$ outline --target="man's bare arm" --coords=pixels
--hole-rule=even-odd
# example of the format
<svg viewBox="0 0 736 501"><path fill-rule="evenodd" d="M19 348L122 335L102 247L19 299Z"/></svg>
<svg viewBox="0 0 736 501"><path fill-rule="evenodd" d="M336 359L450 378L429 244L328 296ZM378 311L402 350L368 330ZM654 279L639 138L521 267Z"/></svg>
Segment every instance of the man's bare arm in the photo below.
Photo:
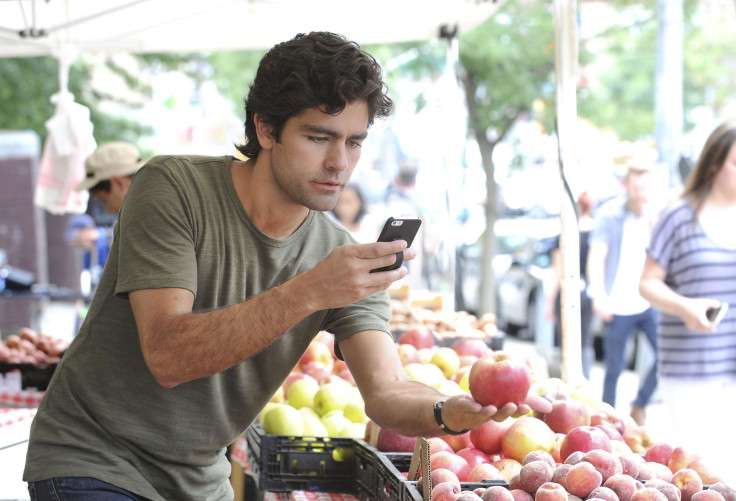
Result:
<svg viewBox="0 0 736 501"><path fill-rule="evenodd" d="M129 296L138 329L143 356L153 375L162 386L170 388L187 381L216 374L252 356L270 344L291 327L315 311L346 306L388 287L407 273L406 268L380 273L369 273L370 269L394 263L397 251L404 250L405 260L413 259L415 252L411 249L402 249L405 242L394 242L344 246L336 249L313 269L242 303L208 312L192 313L194 297L190 291L179 289L152 289L133 291Z"/></svg>

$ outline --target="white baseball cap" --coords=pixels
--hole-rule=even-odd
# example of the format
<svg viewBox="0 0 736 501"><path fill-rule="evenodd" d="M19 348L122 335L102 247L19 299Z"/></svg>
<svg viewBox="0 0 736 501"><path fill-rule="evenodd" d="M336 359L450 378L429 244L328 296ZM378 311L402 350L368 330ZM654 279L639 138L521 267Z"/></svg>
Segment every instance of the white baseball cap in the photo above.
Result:
<svg viewBox="0 0 736 501"><path fill-rule="evenodd" d="M116 176L128 176L134 174L144 164L139 151L134 145L126 142L111 142L100 146L85 160L86 178L74 188L77 191L87 190L93 187L98 183Z"/></svg>

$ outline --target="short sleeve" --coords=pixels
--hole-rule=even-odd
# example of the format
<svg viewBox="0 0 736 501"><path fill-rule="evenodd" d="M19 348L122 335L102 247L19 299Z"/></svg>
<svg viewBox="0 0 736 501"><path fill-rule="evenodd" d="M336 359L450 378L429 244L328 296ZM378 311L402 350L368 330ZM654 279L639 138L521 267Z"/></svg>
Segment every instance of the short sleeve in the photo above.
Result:
<svg viewBox="0 0 736 501"><path fill-rule="evenodd" d="M676 233L679 226L680 228L680 216L682 216L684 207L681 205L665 209L658 219L653 229L649 245L646 250L649 255L659 264L666 269L670 269L670 264L672 260L675 249L675 243L678 241Z"/></svg>
<svg viewBox="0 0 736 501"><path fill-rule="evenodd" d="M115 292L119 295L124 295L133 290L170 287L190 290L196 295L197 284L196 261L190 211L182 191L171 171L149 163L137 173L125 198L119 219L119 260L118 281Z"/></svg>

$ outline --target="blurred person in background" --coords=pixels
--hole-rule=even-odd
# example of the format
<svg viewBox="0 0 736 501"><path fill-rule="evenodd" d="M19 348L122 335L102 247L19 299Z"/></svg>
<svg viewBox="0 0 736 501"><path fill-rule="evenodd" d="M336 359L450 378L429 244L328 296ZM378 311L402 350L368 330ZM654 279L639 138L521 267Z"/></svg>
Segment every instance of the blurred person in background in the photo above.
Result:
<svg viewBox="0 0 736 501"><path fill-rule="evenodd" d="M369 212L367 202L362 191L357 184L349 183L344 189L340 195L336 204L331 213L340 224L348 230L358 243L365 243L372 242L376 240L380 231L380 224Z"/></svg>
<svg viewBox="0 0 736 501"><path fill-rule="evenodd" d="M722 469L735 481L733 455L736 445L736 434L723 431L732 428L732 414L724 409L736 402L736 280L736 232L733 225L736 220L736 121L728 121L717 127L709 136L693 172L689 176L680 199L667 207L661 215L653 231L640 284L641 295L662 313L659 328L659 381L662 398L673 433L672 442L704 456L713 470ZM717 325L707 318L706 312L723 304L732 305ZM717 411L719 405L727 406Z"/></svg>
<svg viewBox="0 0 736 501"><path fill-rule="evenodd" d="M138 149L131 143L118 141L104 144L100 146L85 160L86 178L74 188L78 191L89 190L91 196L95 197L104 207L106 212L117 215L120 210L125 196L135 174L144 164Z"/></svg>
<svg viewBox="0 0 736 501"><path fill-rule="evenodd" d="M594 225L593 212L593 202L588 192L582 192L578 197L577 205L578 209L578 225L579 233L580 281L579 285L580 296L582 367L585 378L590 379L591 369L595 361L592 327L593 316L591 299L588 294L586 277L588 253L590 242L590 236ZM563 259L558 236L555 243L551 258L554 277L549 293L546 298L545 312L546 316L550 321L555 322L555 337L556 343L561 343L562 336L561 313L561 299L560 289L563 271L562 267ZM573 283L568 286L575 286Z"/></svg>
<svg viewBox="0 0 736 501"><path fill-rule="evenodd" d="M628 160L623 194L601 205L596 212L594 227L591 234L587 268L588 288L592 301L593 312L609 325L603 341L605 373L602 400L615 408L618 380L625 367L625 348L632 334L639 330L643 331L656 354L656 336L658 313L639 293L639 281L646 256L645 252L657 214L649 199L653 162L635 157ZM646 407L650 402L657 386L657 368L654 362L646 375L640 382L638 391L631 407L631 415L638 424L643 425L646 419Z"/></svg>

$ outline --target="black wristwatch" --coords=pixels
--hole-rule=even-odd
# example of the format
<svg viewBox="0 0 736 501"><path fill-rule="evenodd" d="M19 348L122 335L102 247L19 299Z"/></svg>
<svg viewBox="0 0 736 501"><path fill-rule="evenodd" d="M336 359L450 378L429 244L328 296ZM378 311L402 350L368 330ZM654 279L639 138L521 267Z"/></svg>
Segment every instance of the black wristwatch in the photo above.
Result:
<svg viewBox="0 0 736 501"><path fill-rule="evenodd" d="M434 416L437 423L441 430L443 430L446 434L451 435L461 435L467 433L471 429L467 429L460 431L453 431L448 428L444 423L442 419L441 411L444 404L450 397L445 397L434 403Z"/></svg>

